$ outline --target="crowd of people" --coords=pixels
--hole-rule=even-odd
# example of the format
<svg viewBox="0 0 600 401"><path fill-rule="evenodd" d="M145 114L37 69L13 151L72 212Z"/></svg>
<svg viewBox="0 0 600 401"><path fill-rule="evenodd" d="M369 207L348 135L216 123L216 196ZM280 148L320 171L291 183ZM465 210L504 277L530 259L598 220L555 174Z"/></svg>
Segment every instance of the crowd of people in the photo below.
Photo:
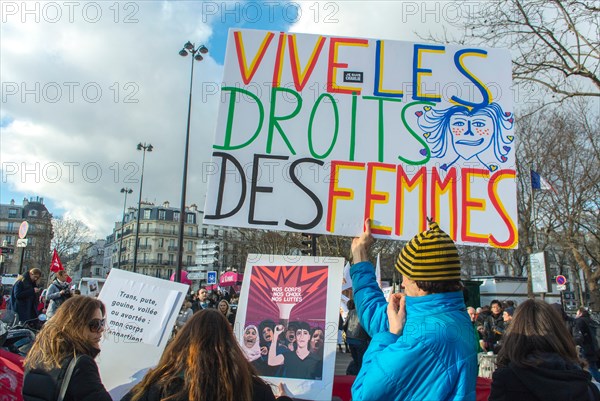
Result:
<svg viewBox="0 0 600 401"><path fill-rule="evenodd" d="M353 357L351 373L356 374L352 389L352 400L476 400L477 352L496 353L497 368L493 373L490 401L527 400L539 401L578 400L600 401L600 391L591 378L598 379L597 361L600 354L593 320L583 307L572 319L561 308L538 300L528 300L520 304L492 301L489 307L475 308L465 306L459 254L452 239L432 220L428 230L418 234L403 247L394 266L402 275L403 292L391 294L387 302L376 280L373 264L369 260L369 248L374 241L367 219L364 232L351 243L353 298L349 304L349 313L341 326ZM124 397L124 401L194 400L290 400L282 381L275 389L260 377L321 380L323 367L324 330L304 322L276 323L272 320L246 325L238 342L233 333L237 300L228 294L211 293L202 288L185 301L176 324L178 331L167 346L158 364ZM53 316L43 327L26 359L23 391L24 401L60 399L70 401L111 400L102 383L96 362L105 328L106 310L101 301L87 296L55 301L64 289L62 277L57 276L52 285ZM17 282L13 292L15 309L35 315L34 303L24 300L37 297L37 283L41 275L40 269L32 269Z"/></svg>

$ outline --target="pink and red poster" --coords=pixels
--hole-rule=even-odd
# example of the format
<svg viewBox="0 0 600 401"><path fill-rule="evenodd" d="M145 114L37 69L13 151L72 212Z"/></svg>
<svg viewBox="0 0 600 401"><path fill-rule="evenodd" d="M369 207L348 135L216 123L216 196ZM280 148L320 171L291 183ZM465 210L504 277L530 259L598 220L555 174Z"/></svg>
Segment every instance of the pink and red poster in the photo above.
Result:
<svg viewBox="0 0 600 401"><path fill-rule="evenodd" d="M335 365L335 352L338 324L343 265L344 261L340 258L326 258L261 255L249 255L243 282L235 331L241 347L248 359L262 376L275 385L283 381L294 398L321 400L330 399Z"/></svg>

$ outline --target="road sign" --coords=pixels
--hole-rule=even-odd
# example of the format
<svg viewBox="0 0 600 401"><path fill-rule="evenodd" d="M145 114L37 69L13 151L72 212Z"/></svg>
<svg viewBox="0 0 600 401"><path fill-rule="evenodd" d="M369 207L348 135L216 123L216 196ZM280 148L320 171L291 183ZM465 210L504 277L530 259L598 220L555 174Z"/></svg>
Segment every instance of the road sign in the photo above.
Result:
<svg viewBox="0 0 600 401"><path fill-rule="evenodd" d="M24 238L21 238L17 239L17 244L16 244L18 248L23 248L27 246L28 241L29 240Z"/></svg>
<svg viewBox="0 0 600 401"><path fill-rule="evenodd" d="M29 226L29 225L27 221L23 221L20 226L18 235L20 239L26 238L24 237L26 236Z"/></svg>
<svg viewBox="0 0 600 401"><path fill-rule="evenodd" d="M217 283L217 272L215 271L208 271L207 274L207 284L209 285L213 285Z"/></svg>
<svg viewBox="0 0 600 401"><path fill-rule="evenodd" d="M562 284L562 285L560 284L558 285L557 286L557 290L560 291L565 291L566 289L566 285Z"/></svg>
<svg viewBox="0 0 600 401"><path fill-rule="evenodd" d="M206 273L198 272L194 272L192 273L188 273L188 276L187 276L189 280L199 280L204 278L204 274Z"/></svg>
<svg viewBox="0 0 600 401"><path fill-rule="evenodd" d="M563 275L557 275L555 280L556 280L557 285L562 286L564 286L567 282L567 280L565 276Z"/></svg>

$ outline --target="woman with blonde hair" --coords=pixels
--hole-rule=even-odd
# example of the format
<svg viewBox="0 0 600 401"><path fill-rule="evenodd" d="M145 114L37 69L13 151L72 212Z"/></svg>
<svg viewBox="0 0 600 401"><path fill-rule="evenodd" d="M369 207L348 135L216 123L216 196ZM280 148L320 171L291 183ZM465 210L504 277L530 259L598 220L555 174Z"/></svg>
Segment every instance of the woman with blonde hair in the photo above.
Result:
<svg viewBox="0 0 600 401"><path fill-rule="evenodd" d="M25 361L25 371L23 389L23 397L24 401L57 400L60 388L58 379L64 377L71 364L72 374L66 386L65 401L111 401L111 398L101 381L97 366L94 360L100 351L99 344L102 338L105 325L105 308L103 303L96 298L79 296L71 298L64 302L51 320L47 322L39 333Z"/></svg>
<svg viewBox="0 0 600 401"><path fill-rule="evenodd" d="M149 371L142 380L121 401L243 401L276 400L270 386L260 379L240 348L230 325L223 314L213 309L204 309L194 314L165 350L157 366Z"/></svg>
<svg viewBox="0 0 600 401"><path fill-rule="evenodd" d="M228 301L224 299L222 299L218 304L218 309L226 318L231 325L233 325L235 321L235 315L232 313L230 305Z"/></svg>
<svg viewBox="0 0 600 401"><path fill-rule="evenodd" d="M41 277L42 273L39 268L32 268L26 273L18 277L13 287L11 295L11 307L17 314L21 322L32 320L37 318L37 300L40 289L37 285L37 283Z"/></svg>
<svg viewBox="0 0 600 401"><path fill-rule="evenodd" d="M600 401L600 393L597 388L591 381L591 375L583 369L584 364L578 357L574 341L558 313L546 302L529 299L518 307L510 324L502 337L502 345L497 358L498 368L493 374L491 391L489 401L582 401Z"/></svg>

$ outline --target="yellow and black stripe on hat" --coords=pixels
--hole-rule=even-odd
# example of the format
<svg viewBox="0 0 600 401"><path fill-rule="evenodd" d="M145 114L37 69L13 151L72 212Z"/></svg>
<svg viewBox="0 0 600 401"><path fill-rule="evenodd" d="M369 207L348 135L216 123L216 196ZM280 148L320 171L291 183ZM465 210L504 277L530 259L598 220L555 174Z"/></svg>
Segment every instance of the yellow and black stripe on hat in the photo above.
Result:
<svg viewBox="0 0 600 401"><path fill-rule="evenodd" d="M414 281L427 281L460 280L461 269L460 260L456 246L450 237L442 230L436 222L432 222L429 229L417 235L407 243L401 251L396 262L395 266L402 275Z"/></svg>

